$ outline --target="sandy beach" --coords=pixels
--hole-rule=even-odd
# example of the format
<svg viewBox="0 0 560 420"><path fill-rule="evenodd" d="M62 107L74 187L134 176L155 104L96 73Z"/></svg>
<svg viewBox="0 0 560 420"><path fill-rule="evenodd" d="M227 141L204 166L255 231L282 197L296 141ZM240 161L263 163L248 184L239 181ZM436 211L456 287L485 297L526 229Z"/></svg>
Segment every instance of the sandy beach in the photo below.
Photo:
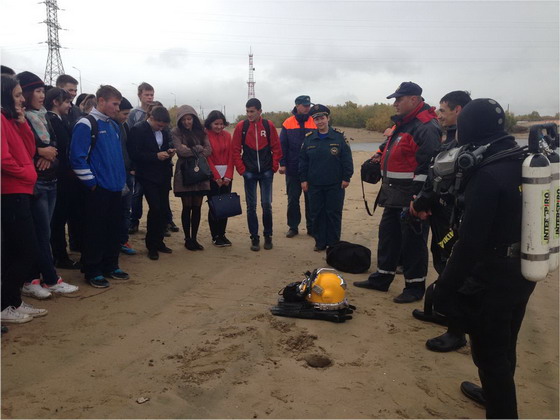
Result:
<svg viewBox="0 0 560 420"><path fill-rule="evenodd" d="M139 252L136 256L121 255L120 266L132 276L128 281L113 280L110 289L95 289L87 285L78 271L60 270L64 279L81 287L73 297L58 297L42 302L27 297L29 303L49 309L48 315L21 326L12 326L2 337L2 418L484 418L484 410L462 395L458 386L464 379L478 383L478 373L471 359L469 346L444 355L426 350L424 341L443 332L443 327L414 320L410 313L423 304L396 305L391 299L402 290L404 279L399 275L387 293L354 288L350 283L368 276L341 273L349 284L347 298L357 309L352 320L342 323L274 317L269 311L284 284L302 279L302 272L326 265L324 253L313 252L314 241L304 231L293 239L286 238L286 199L283 175L274 176L274 249L251 252L245 214L229 220L228 235L234 246L218 249L212 245L205 215L201 224L199 240L207 249L195 252L184 249L182 231L166 239L174 254L162 254L159 261L149 261L144 244L145 218L130 242ZM516 377L519 413L522 418L559 418L559 292L558 271L536 286L519 337ZM373 252L371 272L376 266L377 228L381 212L369 217L364 209L358 169L369 153L354 152L355 173L345 198L342 239L368 246ZM329 367L313 368L307 362L311 356L324 356L332 362ZM237 173L232 186L243 198L243 181ZM172 206L177 224L180 220L180 201L173 196ZM367 195L371 207L378 186L366 185ZM429 283L435 280L435 272L430 265Z"/></svg>

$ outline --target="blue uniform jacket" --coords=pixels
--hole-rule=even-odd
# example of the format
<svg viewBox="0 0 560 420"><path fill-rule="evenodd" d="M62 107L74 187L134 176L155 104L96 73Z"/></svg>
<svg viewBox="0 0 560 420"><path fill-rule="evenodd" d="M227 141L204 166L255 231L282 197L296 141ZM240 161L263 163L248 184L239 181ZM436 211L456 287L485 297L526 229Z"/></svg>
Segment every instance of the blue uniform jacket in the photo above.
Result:
<svg viewBox="0 0 560 420"><path fill-rule="evenodd" d="M293 115L284 121L280 135L280 141L282 149L282 157L280 161L280 166L286 166L286 175L291 176L297 176L299 167L299 157L300 151L305 135L316 128L314 121L308 114L297 114L296 108L293 109Z"/></svg>
<svg viewBox="0 0 560 420"><path fill-rule="evenodd" d="M301 182L307 182L313 185L331 185L345 181L349 182L353 174L353 162L351 150L344 137L343 133L330 127L326 137L320 140L317 130L310 132L305 138L300 152L299 169L299 174Z"/></svg>

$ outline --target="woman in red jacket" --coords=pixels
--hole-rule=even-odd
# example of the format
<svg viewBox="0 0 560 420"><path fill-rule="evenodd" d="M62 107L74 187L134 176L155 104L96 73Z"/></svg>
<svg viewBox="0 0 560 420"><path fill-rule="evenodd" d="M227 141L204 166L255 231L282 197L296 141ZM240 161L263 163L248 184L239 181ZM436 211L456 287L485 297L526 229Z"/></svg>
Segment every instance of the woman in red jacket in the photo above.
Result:
<svg viewBox="0 0 560 420"><path fill-rule="evenodd" d="M224 115L220 111L214 110L207 117L204 124L209 141L212 149L212 153L208 158L208 162L213 174L213 178L210 183L211 190L208 195L211 196L230 193L232 189L232 182L234 166L233 161L231 134L223 129L229 124ZM225 247L233 245L225 235L226 228L228 219L216 219L209 209L208 220L211 232L213 244L219 247Z"/></svg>
<svg viewBox="0 0 560 420"><path fill-rule="evenodd" d="M35 153L35 138L25 118L23 104L22 88L13 76L1 75L1 204L2 252L1 310L0 317L2 323L23 323L31 321L35 317L46 315L48 310L35 308L21 300L21 289L24 280L30 278L35 265L38 251L30 203L37 177L33 160Z"/></svg>

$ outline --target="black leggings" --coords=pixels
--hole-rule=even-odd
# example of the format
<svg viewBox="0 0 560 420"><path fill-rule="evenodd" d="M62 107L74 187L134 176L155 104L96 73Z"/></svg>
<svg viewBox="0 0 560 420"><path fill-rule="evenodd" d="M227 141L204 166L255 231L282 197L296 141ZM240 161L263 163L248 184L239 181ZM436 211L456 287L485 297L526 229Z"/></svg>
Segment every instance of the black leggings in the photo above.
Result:
<svg viewBox="0 0 560 420"><path fill-rule="evenodd" d="M187 196L181 197L182 205L183 206L181 217L185 240L192 238L196 240L201 218L201 208L204 196L200 195L201 196Z"/></svg>
<svg viewBox="0 0 560 420"><path fill-rule="evenodd" d="M33 220L31 213L31 194L2 194L1 199L2 210L1 215L2 252L1 310L9 306L19 307L22 303L20 290L25 280L30 279L36 262L38 251Z"/></svg>

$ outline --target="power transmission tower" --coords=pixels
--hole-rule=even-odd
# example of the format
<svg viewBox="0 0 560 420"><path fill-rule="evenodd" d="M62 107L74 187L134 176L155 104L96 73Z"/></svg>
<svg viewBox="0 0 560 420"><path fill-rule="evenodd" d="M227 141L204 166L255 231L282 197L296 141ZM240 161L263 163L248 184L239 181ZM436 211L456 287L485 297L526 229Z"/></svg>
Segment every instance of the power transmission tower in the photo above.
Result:
<svg viewBox="0 0 560 420"><path fill-rule="evenodd" d="M255 69L253 65L253 55L251 50L250 48L249 59L249 79L247 83L248 85L248 99L256 97L255 96L255 88L254 73L253 73Z"/></svg>
<svg viewBox="0 0 560 420"><path fill-rule="evenodd" d="M59 41L58 32L61 28L58 23L57 12L59 10L56 0L44 0L44 4L46 5L47 17L43 23L47 24L48 36L47 42L48 48L48 54L45 72L44 81L47 85L54 85L56 79L59 75L64 74L64 70L60 52L61 47Z"/></svg>

